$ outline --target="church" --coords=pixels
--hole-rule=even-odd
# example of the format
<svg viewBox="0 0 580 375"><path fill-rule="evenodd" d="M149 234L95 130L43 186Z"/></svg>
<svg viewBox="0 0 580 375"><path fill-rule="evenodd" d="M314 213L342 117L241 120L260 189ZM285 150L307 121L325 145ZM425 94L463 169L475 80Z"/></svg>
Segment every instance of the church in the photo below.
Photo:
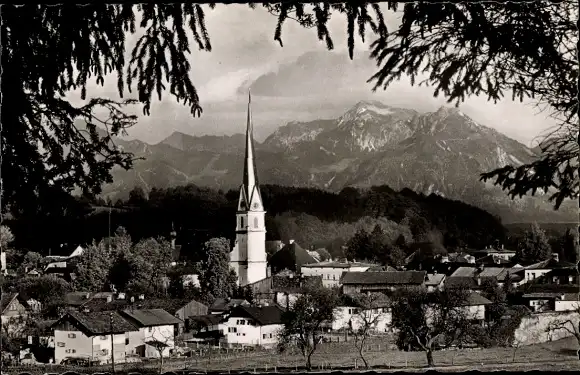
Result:
<svg viewBox="0 0 580 375"><path fill-rule="evenodd" d="M236 272L238 276L238 285L245 286L266 279L268 275L267 266L265 212L259 187L254 157L253 126L251 112L251 94L249 94L248 102L246 132L246 140L243 179L239 194L239 198L236 216L236 232L235 243L230 255L230 265Z"/></svg>

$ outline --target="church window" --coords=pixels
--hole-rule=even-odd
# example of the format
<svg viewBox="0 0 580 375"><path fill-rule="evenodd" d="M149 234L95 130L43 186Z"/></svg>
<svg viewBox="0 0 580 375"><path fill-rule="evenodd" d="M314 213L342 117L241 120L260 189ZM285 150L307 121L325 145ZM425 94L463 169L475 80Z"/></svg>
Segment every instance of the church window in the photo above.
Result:
<svg viewBox="0 0 580 375"><path fill-rule="evenodd" d="M242 216L240 219L240 227L243 228L244 226L244 220Z"/></svg>
<svg viewBox="0 0 580 375"><path fill-rule="evenodd" d="M254 220L254 227L257 228L258 228L258 224L259 222L257 217L255 217Z"/></svg>

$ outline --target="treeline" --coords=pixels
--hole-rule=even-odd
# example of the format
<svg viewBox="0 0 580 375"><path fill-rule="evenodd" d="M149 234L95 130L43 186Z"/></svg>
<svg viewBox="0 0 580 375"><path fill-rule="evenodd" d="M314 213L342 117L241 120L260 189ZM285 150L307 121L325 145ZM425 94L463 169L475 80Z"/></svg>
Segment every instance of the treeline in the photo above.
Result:
<svg viewBox="0 0 580 375"><path fill-rule="evenodd" d="M282 240L295 239L302 247L323 246L338 249L344 245L361 229L371 232L378 222L384 230L390 230L393 237L406 236L409 241L421 241L427 238L440 238L441 245L449 249L464 247L480 248L506 239L505 230L499 218L468 204L434 195L425 196L406 189L396 192L386 186L365 189L345 188L338 194L317 189L264 185L261 190L266 210L267 240ZM81 198L63 202L61 212L17 218L6 223L12 230L17 240L14 247L44 254L65 254L78 244L87 244L106 237L119 226L123 226L135 241L145 238L167 237L174 227L177 233L177 243L182 245L183 253L195 261L203 243L211 238L224 237L233 240L238 191L232 190L226 192L192 185L163 189L154 188L147 194L139 188L134 189L126 201L107 202L102 199L92 200ZM34 227L34 235L29 234Z"/></svg>

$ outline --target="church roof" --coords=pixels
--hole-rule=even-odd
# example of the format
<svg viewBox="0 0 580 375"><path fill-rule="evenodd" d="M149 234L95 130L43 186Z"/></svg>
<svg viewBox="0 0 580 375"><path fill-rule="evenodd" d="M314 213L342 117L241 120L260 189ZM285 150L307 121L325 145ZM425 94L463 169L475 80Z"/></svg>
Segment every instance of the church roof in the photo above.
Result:
<svg viewBox="0 0 580 375"><path fill-rule="evenodd" d="M287 269L298 273L302 265L316 263L316 260L304 249L295 242L286 245L271 257L269 263L274 273Z"/></svg>
<svg viewBox="0 0 580 375"><path fill-rule="evenodd" d="M255 153L253 137L253 125L251 113L251 96L249 93L248 102L247 118L246 141L243 177L242 185L240 189L240 193L238 205L238 211L263 211L263 205L261 195L258 187L259 185L257 175L257 171L255 163Z"/></svg>

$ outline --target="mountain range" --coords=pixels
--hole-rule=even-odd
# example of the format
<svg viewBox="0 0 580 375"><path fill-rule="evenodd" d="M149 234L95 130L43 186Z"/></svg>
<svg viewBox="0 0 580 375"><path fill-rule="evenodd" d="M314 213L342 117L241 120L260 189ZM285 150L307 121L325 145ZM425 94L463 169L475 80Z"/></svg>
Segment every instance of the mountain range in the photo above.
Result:
<svg viewBox="0 0 580 375"><path fill-rule="evenodd" d="M436 112L421 113L415 110L393 107L377 101L360 101L338 118L301 122L292 121L280 127L261 143L255 141L256 161L260 183L296 186L307 186L338 191L347 186L364 188L377 185L387 185L397 190L407 187L427 195L432 193L473 204L501 217L504 222L518 222L535 221L549 222L576 221L574 204L569 204L556 211L543 195L512 200L497 187L479 180L479 174L510 164L519 165L532 161L539 156L539 151L528 147L488 127L477 123L457 108L440 107ZM154 146L138 140L114 140L118 146L145 159L136 161L132 170L113 169L114 183L103 186L103 195L114 199L127 197L129 191L138 185L147 191L154 187L163 188L191 183L222 189L238 188L242 178L245 136L241 133L230 136L193 136L176 132Z"/></svg>

